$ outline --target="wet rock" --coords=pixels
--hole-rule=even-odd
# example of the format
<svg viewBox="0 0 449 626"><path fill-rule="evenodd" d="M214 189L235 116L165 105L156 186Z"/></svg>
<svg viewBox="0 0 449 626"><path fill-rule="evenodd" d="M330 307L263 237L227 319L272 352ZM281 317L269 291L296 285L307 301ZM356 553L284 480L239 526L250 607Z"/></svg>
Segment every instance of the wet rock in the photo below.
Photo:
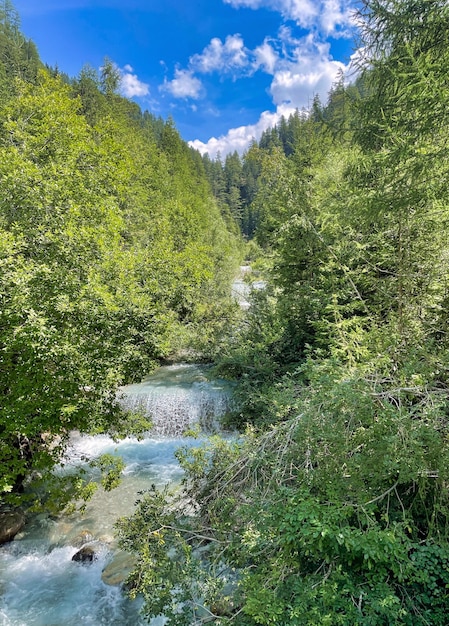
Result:
<svg viewBox="0 0 449 626"><path fill-rule="evenodd" d="M115 546L116 542L114 536L105 534L98 537L98 541L99 541L104 545L111 549Z"/></svg>
<svg viewBox="0 0 449 626"><path fill-rule="evenodd" d="M98 556L93 546L83 546L80 550L73 555L72 560L73 561L84 563L90 563L97 559Z"/></svg>
<svg viewBox="0 0 449 626"><path fill-rule="evenodd" d="M0 512L0 544L10 541L18 534L25 524L25 517L21 512L17 511L9 511L7 512Z"/></svg>
<svg viewBox="0 0 449 626"><path fill-rule="evenodd" d="M81 547L88 543L93 542L94 538L93 534L88 530L84 529L74 537L74 539L70 542L76 547Z"/></svg>
<svg viewBox="0 0 449 626"><path fill-rule="evenodd" d="M104 583L113 586L122 585L135 566L136 558L122 551L116 553L111 561L104 569L101 576Z"/></svg>

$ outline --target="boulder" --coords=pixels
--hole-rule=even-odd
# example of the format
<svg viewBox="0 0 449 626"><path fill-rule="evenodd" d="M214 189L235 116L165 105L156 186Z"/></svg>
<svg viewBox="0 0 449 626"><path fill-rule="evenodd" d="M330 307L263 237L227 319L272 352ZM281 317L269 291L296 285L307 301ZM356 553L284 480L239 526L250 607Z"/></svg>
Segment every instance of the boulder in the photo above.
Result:
<svg viewBox="0 0 449 626"><path fill-rule="evenodd" d="M97 554L95 550L92 546L88 546L84 546L77 552L73 555L72 560L73 561L84 563L90 563L98 558Z"/></svg>
<svg viewBox="0 0 449 626"><path fill-rule="evenodd" d="M115 553L113 558L103 570L102 575L102 579L104 583L113 586L122 585L135 566L136 558L124 552L120 551Z"/></svg>
<svg viewBox="0 0 449 626"><path fill-rule="evenodd" d="M86 544L92 542L94 539L94 537L90 530L84 529L75 536L70 542L73 546L81 548L82 547Z"/></svg>
<svg viewBox="0 0 449 626"><path fill-rule="evenodd" d="M0 544L3 544L13 539L22 529L25 524L25 518L22 512L16 511L9 511L5 512L0 512Z"/></svg>

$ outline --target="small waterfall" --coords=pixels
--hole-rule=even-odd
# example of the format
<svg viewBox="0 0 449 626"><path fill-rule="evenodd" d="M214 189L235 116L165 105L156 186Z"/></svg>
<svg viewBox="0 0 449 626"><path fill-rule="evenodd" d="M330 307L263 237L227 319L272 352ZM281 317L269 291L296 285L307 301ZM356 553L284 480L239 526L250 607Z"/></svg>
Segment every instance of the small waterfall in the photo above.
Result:
<svg viewBox="0 0 449 626"><path fill-rule="evenodd" d="M140 412L151 419L153 426L151 433L162 436L179 436L188 429L196 425L208 433L217 428L217 419L232 408L232 394L229 382L223 381L208 381L204 374L205 369L194 365L174 365L159 368L158 372L137 385L130 385L122 388L119 398L121 405L125 408L136 412Z"/></svg>

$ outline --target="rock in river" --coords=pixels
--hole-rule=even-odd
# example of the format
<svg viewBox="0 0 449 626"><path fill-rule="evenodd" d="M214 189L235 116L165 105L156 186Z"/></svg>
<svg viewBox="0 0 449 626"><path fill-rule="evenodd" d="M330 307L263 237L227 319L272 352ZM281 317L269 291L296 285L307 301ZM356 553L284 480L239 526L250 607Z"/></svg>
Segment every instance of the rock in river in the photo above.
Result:
<svg viewBox="0 0 449 626"><path fill-rule="evenodd" d="M114 586L123 584L135 565L136 561L135 557L119 550L114 556L112 560L105 568L102 573L102 579L104 583Z"/></svg>
<svg viewBox="0 0 449 626"><path fill-rule="evenodd" d="M2 544L12 540L15 536L23 527L25 523L25 517L21 512L17 511L8 511L6 512L0 512L0 544Z"/></svg>
<svg viewBox="0 0 449 626"><path fill-rule="evenodd" d="M80 550L73 555L72 560L83 563L90 563L98 558L95 549L91 546L83 546Z"/></svg>

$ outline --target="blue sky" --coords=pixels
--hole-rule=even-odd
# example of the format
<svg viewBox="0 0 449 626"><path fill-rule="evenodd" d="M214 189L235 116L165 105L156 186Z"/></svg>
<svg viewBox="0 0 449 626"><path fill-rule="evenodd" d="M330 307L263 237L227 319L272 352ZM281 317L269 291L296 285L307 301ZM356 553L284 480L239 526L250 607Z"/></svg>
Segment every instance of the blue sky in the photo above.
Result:
<svg viewBox="0 0 449 626"><path fill-rule="evenodd" d="M12 0L20 15L22 32L36 43L42 60L75 77L86 63L98 69L106 56L116 64L122 75L122 93L136 101L143 109L166 118L171 115L183 138L202 152L208 151L213 158L219 150L222 156L235 149L242 153L253 139L258 139L264 129L275 124L280 116L308 106L316 93L325 101L330 88L340 72L347 72L354 49L355 26L353 12L354 0Z"/></svg>

